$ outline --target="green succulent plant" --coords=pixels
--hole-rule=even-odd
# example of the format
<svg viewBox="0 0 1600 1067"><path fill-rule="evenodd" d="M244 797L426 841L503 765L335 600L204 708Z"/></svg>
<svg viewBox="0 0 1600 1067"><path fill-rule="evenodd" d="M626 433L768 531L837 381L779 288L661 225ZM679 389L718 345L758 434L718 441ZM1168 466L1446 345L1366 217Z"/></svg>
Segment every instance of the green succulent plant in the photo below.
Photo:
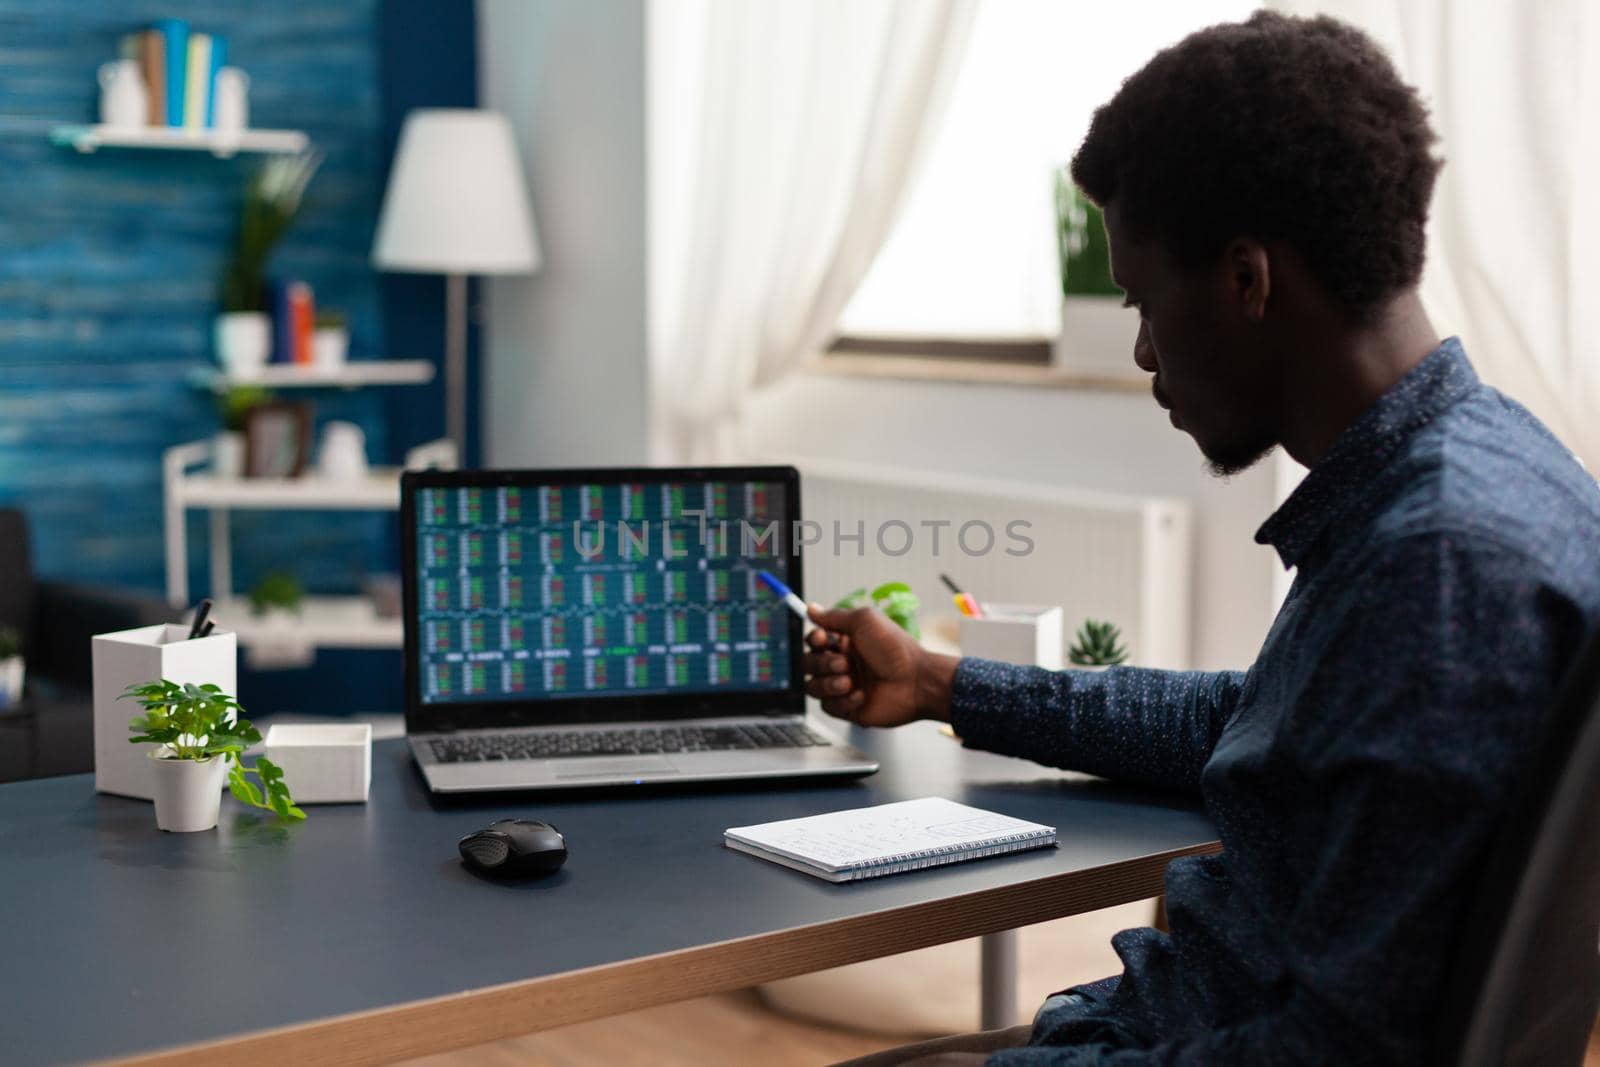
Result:
<svg viewBox="0 0 1600 1067"><path fill-rule="evenodd" d="M304 595L304 588L300 581L291 574L284 571L274 571L266 574L251 589L248 594L253 612L259 615L272 608L279 608L293 612L299 607Z"/></svg>
<svg viewBox="0 0 1600 1067"><path fill-rule="evenodd" d="M920 639L921 633L916 614L920 607L920 601L907 584L900 582L887 582L871 590L870 594L863 588L852 591L834 605L834 609L851 609L871 604L879 608L894 622L914 638Z"/></svg>
<svg viewBox="0 0 1600 1067"><path fill-rule="evenodd" d="M1068 652L1069 660L1077 666L1109 666L1123 663L1127 657L1127 648L1118 644L1121 635L1119 628L1108 621L1098 621L1089 618L1076 633L1074 643Z"/></svg>
<svg viewBox="0 0 1600 1067"><path fill-rule="evenodd" d="M216 685L179 684L165 679L129 686L120 699L134 699L146 712L130 719L131 742L164 745L172 754L171 758L198 761L221 757L228 763L229 789L240 802L275 813L282 821L305 819L305 813L293 803L281 769L264 757L258 757L252 766L245 766L240 757L246 748L261 741L261 734L243 715L243 707ZM259 788L245 776L254 773L261 781Z"/></svg>
<svg viewBox="0 0 1600 1067"><path fill-rule="evenodd" d="M13 626L0 626L0 660L4 660L21 654L22 648L22 640L20 632Z"/></svg>

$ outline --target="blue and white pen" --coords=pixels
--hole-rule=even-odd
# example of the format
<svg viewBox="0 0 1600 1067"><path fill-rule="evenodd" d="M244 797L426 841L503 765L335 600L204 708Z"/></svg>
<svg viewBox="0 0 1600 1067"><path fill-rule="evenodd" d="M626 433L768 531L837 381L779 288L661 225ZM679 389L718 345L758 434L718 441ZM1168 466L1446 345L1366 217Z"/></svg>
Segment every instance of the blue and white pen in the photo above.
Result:
<svg viewBox="0 0 1600 1067"><path fill-rule="evenodd" d="M777 577L766 571L757 571L758 579L783 601L792 612L805 624L811 622L806 603ZM829 634L829 647L838 648L838 641L836 635Z"/></svg>

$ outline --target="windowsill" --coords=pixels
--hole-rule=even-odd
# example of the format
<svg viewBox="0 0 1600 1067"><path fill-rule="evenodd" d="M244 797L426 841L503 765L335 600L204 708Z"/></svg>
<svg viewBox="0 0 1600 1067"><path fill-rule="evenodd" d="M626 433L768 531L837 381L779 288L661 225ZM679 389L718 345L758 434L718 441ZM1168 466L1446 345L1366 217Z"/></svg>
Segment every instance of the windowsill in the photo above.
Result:
<svg viewBox="0 0 1600 1067"><path fill-rule="evenodd" d="M968 360L949 358L851 353L846 355L826 354L818 356L804 366L805 372L833 377L862 378L1050 388L1127 393L1148 393L1149 378L1142 375L1112 375L1078 372L1050 366L987 360Z"/></svg>

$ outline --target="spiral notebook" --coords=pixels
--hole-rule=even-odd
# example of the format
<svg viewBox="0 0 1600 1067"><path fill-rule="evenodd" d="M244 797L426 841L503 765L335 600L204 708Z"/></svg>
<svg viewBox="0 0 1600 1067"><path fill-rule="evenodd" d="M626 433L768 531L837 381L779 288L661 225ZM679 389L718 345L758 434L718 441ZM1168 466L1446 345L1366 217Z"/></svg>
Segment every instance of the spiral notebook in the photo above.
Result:
<svg viewBox="0 0 1600 1067"><path fill-rule="evenodd" d="M1055 828L959 804L942 798L924 798L725 830L725 846L834 882L850 881L1056 845Z"/></svg>

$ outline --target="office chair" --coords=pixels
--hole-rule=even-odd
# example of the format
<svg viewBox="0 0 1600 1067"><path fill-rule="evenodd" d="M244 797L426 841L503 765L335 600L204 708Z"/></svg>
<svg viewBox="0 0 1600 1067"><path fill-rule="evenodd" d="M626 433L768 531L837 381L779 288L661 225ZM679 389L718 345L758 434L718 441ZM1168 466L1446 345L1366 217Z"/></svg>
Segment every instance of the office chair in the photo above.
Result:
<svg viewBox="0 0 1600 1067"><path fill-rule="evenodd" d="M1440 1063L1469 1067L1576 1067L1581 1063L1600 999L1600 833L1596 818L1600 813L1600 632L1594 632L1560 688L1554 709L1525 778L1519 785L1494 848L1444 1003L1439 1039Z"/></svg>

